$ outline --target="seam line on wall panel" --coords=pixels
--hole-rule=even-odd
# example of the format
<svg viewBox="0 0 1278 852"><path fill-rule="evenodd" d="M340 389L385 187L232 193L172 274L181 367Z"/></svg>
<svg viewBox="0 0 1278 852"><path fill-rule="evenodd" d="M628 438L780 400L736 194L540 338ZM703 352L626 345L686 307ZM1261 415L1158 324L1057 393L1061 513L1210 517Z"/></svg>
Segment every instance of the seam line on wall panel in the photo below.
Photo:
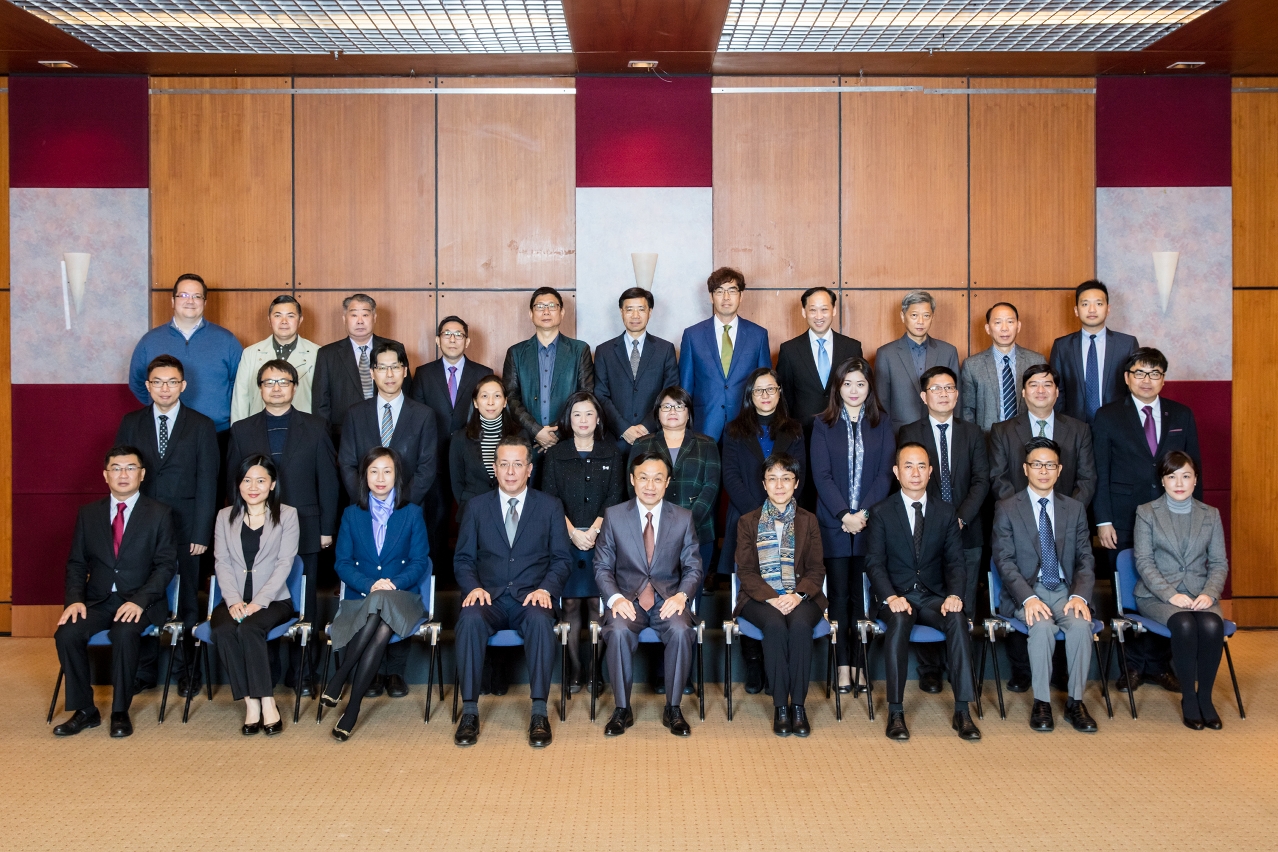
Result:
<svg viewBox="0 0 1278 852"><path fill-rule="evenodd" d="M1077 95L1096 94L1096 88L930 88L918 86L850 87L836 86L829 87L715 87L711 89L712 94L761 94L814 93L837 92L869 93L916 92L931 95L966 95L973 94L1000 95L1055 95L1060 94Z"/></svg>
<svg viewBox="0 0 1278 852"><path fill-rule="evenodd" d="M290 292L295 296L297 288L297 252L296 243L297 239L296 220L296 105L295 98L290 97L290 154L291 184L290 188L291 198L290 212L291 220L291 259ZM296 78L291 76L290 81L295 86Z"/></svg>
<svg viewBox="0 0 1278 852"><path fill-rule="evenodd" d="M405 94L414 95L423 94L436 95L440 94L523 95L576 95L576 88L366 88L348 89L344 88L289 88L249 89L149 89L149 94L156 95L372 95Z"/></svg>
<svg viewBox="0 0 1278 852"><path fill-rule="evenodd" d="M1230 93L1278 93L1278 87L1240 87L1238 88L1232 88Z"/></svg>
<svg viewBox="0 0 1278 852"><path fill-rule="evenodd" d="M434 235L434 268L433 283L435 295L435 307L436 311L435 324L437 329L440 318L439 303L440 282L439 277L439 204L440 194L439 183L439 101L437 97L432 100L434 114L433 127L434 140L433 153L433 173L432 180L434 211L433 221ZM433 352L437 360L439 355L437 346L432 342ZM439 79L437 75L433 80L433 87L439 89Z"/></svg>
<svg viewBox="0 0 1278 852"><path fill-rule="evenodd" d="M838 107L837 112L837 128L836 147L838 183L837 188L837 217L838 227L837 250L837 275L836 288L839 300L837 307L842 304L844 285L842 262L843 240L843 161L842 157L843 143L843 128L842 99L841 95L836 95ZM845 311L839 311L839 333L844 333ZM839 77L837 81L841 83L843 78Z"/></svg>
<svg viewBox="0 0 1278 852"><path fill-rule="evenodd" d="M971 312L973 283L972 278L972 198L971 175L971 102L970 97L965 99L966 117L966 196L967 208L966 215L967 231L966 272L965 281L968 300L966 307L968 318L966 325L967 329L968 345L967 349L969 358L971 354ZM965 82L970 91L971 78L967 77Z"/></svg>
<svg viewBox="0 0 1278 852"><path fill-rule="evenodd" d="M479 292L532 292L535 288L531 287L511 288L454 287L444 288L400 287L372 287L363 289L364 292L415 292L420 293ZM309 293L329 293L333 292L349 294L359 292L361 288L349 287L297 287L294 292L300 296ZM210 293L257 293L266 294L277 293L277 289L267 288L219 288L209 287ZM171 293L171 288L158 288L151 288L151 293ZM577 288L558 287L559 292L576 293ZM802 292L804 288L767 288L771 289L784 289Z"/></svg>

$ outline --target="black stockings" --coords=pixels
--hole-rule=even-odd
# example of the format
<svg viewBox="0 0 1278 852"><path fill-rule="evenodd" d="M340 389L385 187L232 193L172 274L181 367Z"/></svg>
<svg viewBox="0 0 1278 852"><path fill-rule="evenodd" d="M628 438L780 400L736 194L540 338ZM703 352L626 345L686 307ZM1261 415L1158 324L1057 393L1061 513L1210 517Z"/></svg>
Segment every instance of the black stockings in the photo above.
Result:
<svg viewBox="0 0 1278 852"><path fill-rule="evenodd" d="M332 699L338 698L347 679L351 679L352 686L346 707L336 727L344 731L351 731L358 717L363 698L378 670L393 631L377 614L371 614L365 625L342 651L341 663L325 692Z"/></svg>
<svg viewBox="0 0 1278 852"><path fill-rule="evenodd" d="M1173 614L1166 623L1171 633L1171 646L1174 663L1182 687L1182 711L1186 719L1212 720L1219 718L1211 701L1212 691L1223 648L1224 626L1220 616L1207 611L1184 611Z"/></svg>

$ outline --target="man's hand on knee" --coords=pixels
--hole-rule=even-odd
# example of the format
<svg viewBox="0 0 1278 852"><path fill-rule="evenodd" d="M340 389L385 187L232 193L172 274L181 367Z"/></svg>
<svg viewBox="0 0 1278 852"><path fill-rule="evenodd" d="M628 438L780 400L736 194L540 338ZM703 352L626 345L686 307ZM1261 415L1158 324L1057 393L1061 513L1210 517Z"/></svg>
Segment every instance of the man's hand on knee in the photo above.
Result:
<svg viewBox="0 0 1278 852"><path fill-rule="evenodd" d="M1052 616L1050 608L1040 599L1036 597L1031 597L1024 604L1024 608L1025 622L1027 626L1032 626L1036 621L1043 620L1050 620Z"/></svg>
<svg viewBox="0 0 1278 852"><path fill-rule="evenodd" d="M476 605L491 605L492 601L490 594L482 588L477 588L468 593L461 606L466 607Z"/></svg>
<svg viewBox="0 0 1278 852"><path fill-rule="evenodd" d="M73 603L65 608L58 622L58 627L69 622L74 623L80 618L87 618L87 609L83 603Z"/></svg>
<svg viewBox="0 0 1278 852"><path fill-rule="evenodd" d="M1086 602L1080 597L1071 597L1064 606L1065 613L1072 613L1077 617L1091 623L1091 618L1090 611Z"/></svg>

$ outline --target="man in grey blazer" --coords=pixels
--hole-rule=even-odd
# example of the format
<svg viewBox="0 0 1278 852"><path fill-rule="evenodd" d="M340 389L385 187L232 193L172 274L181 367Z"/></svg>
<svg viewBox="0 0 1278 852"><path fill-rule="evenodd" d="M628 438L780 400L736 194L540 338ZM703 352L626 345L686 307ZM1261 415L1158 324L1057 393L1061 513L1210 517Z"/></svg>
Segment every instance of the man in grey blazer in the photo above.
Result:
<svg viewBox="0 0 1278 852"><path fill-rule="evenodd" d="M879 347L876 353L874 369L878 397L884 409L889 413L894 434L904 425L926 418L927 412L921 398L919 378L925 370L935 366L947 366L957 375L959 368L957 349L951 344L932 338L929 333L935 311L935 300L927 291L913 290L902 299L901 318L906 330L902 337Z"/></svg>
<svg viewBox="0 0 1278 852"><path fill-rule="evenodd" d="M1023 621L1028 627L1034 701L1029 724L1034 731L1051 731L1054 727L1050 698L1052 659L1058 630L1064 633L1069 676L1065 717L1078 732L1094 732L1098 729L1082 701L1091 662L1092 623L1089 602L1093 593L1095 574L1085 507L1080 502L1054 491L1060 465L1060 451L1055 441L1036 437L1027 444L1024 468L1029 487L996 504L992 544L993 562L1004 583L999 612Z"/></svg>
<svg viewBox="0 0 1278 852"><path fill-rule="evenodd" d="M655 413L656 398L664 389L680 384L674 345L646 331L656 299L650 291L636 287L623 292L617 301L626 330L619 336L602 343L595 350L595 381L594 392L602 407L607 428L616 437L618 448L627 453L635 440L658 429Z"/></svg>
<svg viewBox="0 0 1278 852"><path fill-rule="evenodd" d="M983 433L988 435L993 424L1010 419L1025 411L1025 402L1017 390L1018 380L1028 367L1046 362L1040 353L1017 346L1016 341L1022 327L1017 308L1010 303L1000 302L987 309L985 330L992 340L992 347L971 355L964 361L961 373L961 419L979 424Z"/></svg>
<svg viewBox="0 0 1278 852"><path fill-rule="evenodd" d="M644 628L654 629L664 644L664 670L668 684L685 684L692 665L695 635L689 601L698 593L703 575L698 539L691 512L663 500L671 472L662 454L642 452L631 461L631 480L636 498L606 510L594 557L595 580L607 607L603 620L603 638L616 707L604 730L607 737L619 736L635 722L629 700L633 680L632 659ZM676 736L689 737L691 730L680 709L682 689L668 688L661 722Z"/></svg>

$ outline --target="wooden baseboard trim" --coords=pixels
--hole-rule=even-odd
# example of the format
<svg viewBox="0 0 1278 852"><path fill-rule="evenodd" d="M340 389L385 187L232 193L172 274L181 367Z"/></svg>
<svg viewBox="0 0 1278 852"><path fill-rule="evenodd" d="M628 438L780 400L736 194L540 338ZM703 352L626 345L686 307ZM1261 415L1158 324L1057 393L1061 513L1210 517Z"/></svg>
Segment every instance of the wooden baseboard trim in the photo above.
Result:
<svg viewBox="0 0 1278 852"><path fill-rule="evenodd" d="M1278 598L1270 597L1237 597L1231 600L1232 619L1241 627L1278 627Z"/></svg>
<svg viewBox="0 0 1278 852"><path fill-rule="evenodd" d="M16 605L12 607L11 624L11 635L15 637L53 637L63 607L59 605Z"/></svg>

